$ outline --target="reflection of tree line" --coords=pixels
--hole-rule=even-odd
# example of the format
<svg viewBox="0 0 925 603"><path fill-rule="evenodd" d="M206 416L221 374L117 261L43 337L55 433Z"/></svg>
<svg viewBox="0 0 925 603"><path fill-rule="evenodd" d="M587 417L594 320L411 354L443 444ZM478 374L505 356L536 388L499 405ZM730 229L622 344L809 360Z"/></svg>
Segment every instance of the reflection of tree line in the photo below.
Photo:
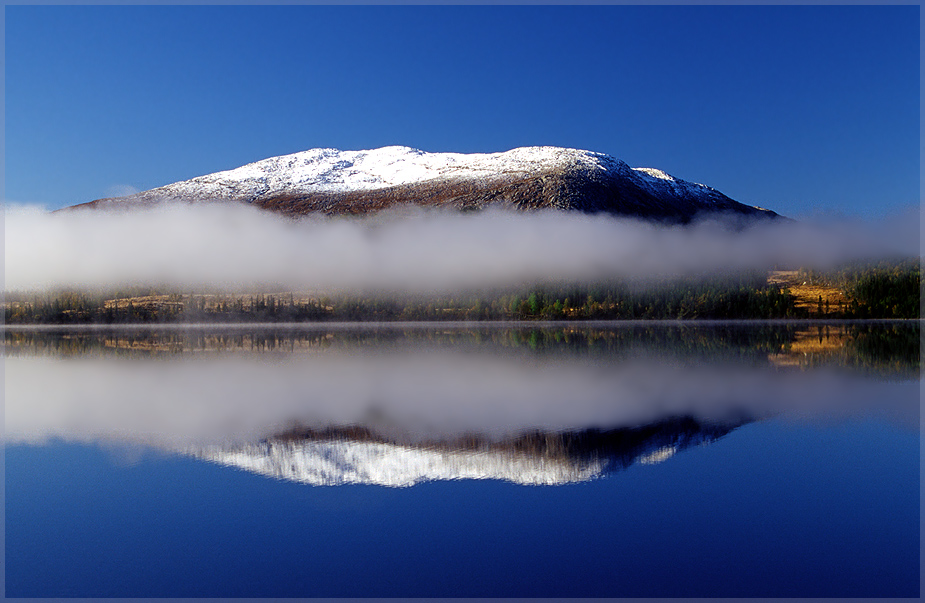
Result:
<svg viewBox="0 0 925 603"><path fill-rule="evenodd" d="M327 350L360 351L395 351L431 348L493 350L499 353L612 360L635 358L644 355L696 360L742 362L759 366L769 363L804 367L829 366L913 375L920 371L920 325L918 321L817 323L805 322L769 323L760 321L743 323L628 323L614 326L573 323L554 325L409 325L303 326L243 326L219 328L105 328L5 329L6 354L151 356L207 352L298 353Z"/></svg>
<svg viewBox="0 0 925 603"><path fill-rule="evenodd" d="M856 372L869 372L915 379L923 369L920 357L922 334L918 321L895 323L871 323L861 322L848 325L821 325L806 327L795 333L795 339L778 354L771 357L776 363L793 364L803 368L837 367L846 368Z"/></svg>

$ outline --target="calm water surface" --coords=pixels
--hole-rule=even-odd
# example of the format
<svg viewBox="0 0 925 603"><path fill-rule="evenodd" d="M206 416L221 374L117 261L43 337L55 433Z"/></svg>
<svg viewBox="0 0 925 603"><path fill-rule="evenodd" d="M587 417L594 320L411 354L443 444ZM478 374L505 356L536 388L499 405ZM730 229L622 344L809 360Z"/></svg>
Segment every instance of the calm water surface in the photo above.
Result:
<svg viewBox="0 0 925 603"><path fill-rule="evenodd" d="M446 597L450 596L585 597L919 597L920 332L917 323L777 324L604 323L533 325L357 325L5 330L6 424L6 597Z"/></svg>

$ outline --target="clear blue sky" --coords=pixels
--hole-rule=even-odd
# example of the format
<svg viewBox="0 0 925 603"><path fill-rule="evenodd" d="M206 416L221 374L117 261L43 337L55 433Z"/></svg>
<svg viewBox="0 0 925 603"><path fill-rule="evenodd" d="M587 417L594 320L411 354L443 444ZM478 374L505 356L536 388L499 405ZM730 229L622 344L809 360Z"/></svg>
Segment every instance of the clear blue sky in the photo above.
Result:
<svg viewBox="0 0 925 603"><path fill-rule="evenodd" d="M872 218L919 203L919 7L765 7L733 6L437 7L348 7L6 6L5 11L5 200L55 208L120 193L127 187L143 190L273 156L319 147L362 149L399 144L430 151L493 152L529 145L568 146L612 154L633 166L658 167L678 177L714 186L735 199L797 217L829 212Z"/></svg>

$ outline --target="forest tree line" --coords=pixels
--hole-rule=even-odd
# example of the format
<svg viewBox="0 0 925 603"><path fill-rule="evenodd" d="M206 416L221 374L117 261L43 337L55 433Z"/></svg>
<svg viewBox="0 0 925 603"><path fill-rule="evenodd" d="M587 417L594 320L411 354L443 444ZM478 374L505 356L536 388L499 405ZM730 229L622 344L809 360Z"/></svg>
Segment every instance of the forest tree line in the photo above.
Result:
<svg viewBox="0 0 925 603"><path fill-rule="evenodd" d="M775 319L819 317L797 306L788 288L767 282L766 274L753 274L702 279L680 280L643 287L620 283L602 283L594 285L537 286L513 291L484 292L400 299L393 296L344 294L306 297L295 293L215 294L184 293L142 289L104 293L69 291L46 294L8 293L3 314L5 324L30 324L224 322L394 321L573 320L699 319ZM825 318L918 318L921 295L921 264L919 260L850 265L828 272L801 270L801 277L842 289L850 302Z"/></svg>
<svg viewBox="0 0 925 603"><path fill-rule="evenodd" d="M850 301L844 312L845 317L863 319L916 318L920 317L922 290L921 276L923 260L919 259L900 260L872 262L854 262L829 271L816 271L803 269L799 272L808 281L831 286L841 290Z"/></svg>

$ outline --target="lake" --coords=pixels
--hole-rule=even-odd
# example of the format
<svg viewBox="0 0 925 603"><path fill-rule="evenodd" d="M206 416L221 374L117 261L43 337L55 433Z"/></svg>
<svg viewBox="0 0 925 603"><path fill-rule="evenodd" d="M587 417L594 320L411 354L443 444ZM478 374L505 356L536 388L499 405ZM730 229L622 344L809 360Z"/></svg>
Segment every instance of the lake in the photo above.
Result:
<svg viewBox="0 0 925 603"><path fill-rule="evenodd" d="M350 324L46 328L5 328L5 585L7 597L914 597L920 594L920 323L906 322L717 322Z"/></svg>

